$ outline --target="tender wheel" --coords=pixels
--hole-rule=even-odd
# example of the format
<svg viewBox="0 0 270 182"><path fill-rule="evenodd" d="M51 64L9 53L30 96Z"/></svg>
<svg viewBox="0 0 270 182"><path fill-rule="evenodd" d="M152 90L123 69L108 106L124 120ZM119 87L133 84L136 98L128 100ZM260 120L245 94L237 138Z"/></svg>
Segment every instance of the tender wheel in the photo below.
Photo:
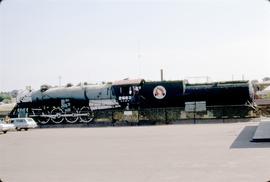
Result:
<svg viewBox="0 0 270 182"><path fill-rule="evenodd" d="M79 118L78 115L77 117L78 112L79 111L75 110L71 113L66 113L68 116L65 117L65 119L67 123L72 123L70 124L75 123L76 123Z"/></svg>
<svg viewBox="0 0 270 182"><path fill-rule="evenodd" d="M80 118L81 122L85 122L86 123L91 122L94 118L93 112L91 111L89 107L83 107L81 108L79 113L81 114Z"/></svg>
<svg viewBox="0 0 270 182"><path fill-rule="evenodd" d="M62 117L63 112L62 109L58 108L54 108L51 112L51 115L53 115L51 119L53 123L58 124L62 123L62 122L64 119L64 117Z"/></svg>

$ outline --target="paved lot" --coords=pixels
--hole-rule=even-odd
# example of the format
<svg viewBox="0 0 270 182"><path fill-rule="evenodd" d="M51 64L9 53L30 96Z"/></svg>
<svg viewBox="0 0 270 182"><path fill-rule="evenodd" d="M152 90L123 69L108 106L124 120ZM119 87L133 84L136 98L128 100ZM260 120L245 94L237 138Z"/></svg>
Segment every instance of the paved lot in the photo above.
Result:
<svg viewBox="0 0 270 182"><path fill-rule="evenodd" d="M258 123L252 122L248 123L212 124L155 126L139 127L118 127L94 128L37 129L26 132L11 132L4 135L0 133L0 178L5 182L19 182L68 181L72 182L76 181L111 182L154 182L207 181L220 182L224 181L247 182L266 181L270 180L270 143L250 143L249 141Z"/></svg>

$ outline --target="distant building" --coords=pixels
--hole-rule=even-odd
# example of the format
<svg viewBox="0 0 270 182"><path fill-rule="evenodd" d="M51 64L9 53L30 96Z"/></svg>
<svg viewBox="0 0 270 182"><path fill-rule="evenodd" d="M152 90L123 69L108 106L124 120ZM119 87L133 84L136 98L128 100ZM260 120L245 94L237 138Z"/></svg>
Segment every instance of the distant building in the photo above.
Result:
<svg viewBox="0 0 270 182"><path fill-rule="evenodd" d="M256 93L259 98L270 98L270 85L268 86L264 89L260 91L259 91Z"/></svg>

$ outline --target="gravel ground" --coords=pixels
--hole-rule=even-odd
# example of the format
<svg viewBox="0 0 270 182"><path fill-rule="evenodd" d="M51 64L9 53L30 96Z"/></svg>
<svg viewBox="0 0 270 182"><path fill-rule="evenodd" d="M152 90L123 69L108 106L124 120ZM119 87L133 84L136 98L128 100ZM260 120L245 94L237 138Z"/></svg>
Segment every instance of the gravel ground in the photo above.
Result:
<svg viewBox="0 0 270 182"><path fill-rule="evenodd" d="M0 134L0 177L3 182L41 182L45 181L56 182L62 181L69 182L81 181L106 182L178 182L182 181L187 182L199 181L214 182L233 182L254 182L258 181L263 182L270 180L270 143L253 143L249 142L258 124L257 122L246 122L244 123L194 124L129 127L78 128L48 129L36 129L25 132L10 132L6 134Z"/></svg>

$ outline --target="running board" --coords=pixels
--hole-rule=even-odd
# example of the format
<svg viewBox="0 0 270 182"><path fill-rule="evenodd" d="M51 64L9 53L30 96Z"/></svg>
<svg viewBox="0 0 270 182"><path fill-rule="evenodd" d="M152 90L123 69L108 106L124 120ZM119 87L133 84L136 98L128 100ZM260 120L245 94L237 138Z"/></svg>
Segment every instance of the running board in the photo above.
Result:
<svg viewBox="0 0 270 182"><path fill-rule="evenodd" d="M46 117L56 119L54 118L67 117L74 117L89 116L89 117L92 115L87 113L83 114L75 114L77 113L71 114L60 114L60 113L56 115L47 114L46 116L46 114L40 115L29 115L29 117L34 117L32 118L37 117Z"/></svg>

